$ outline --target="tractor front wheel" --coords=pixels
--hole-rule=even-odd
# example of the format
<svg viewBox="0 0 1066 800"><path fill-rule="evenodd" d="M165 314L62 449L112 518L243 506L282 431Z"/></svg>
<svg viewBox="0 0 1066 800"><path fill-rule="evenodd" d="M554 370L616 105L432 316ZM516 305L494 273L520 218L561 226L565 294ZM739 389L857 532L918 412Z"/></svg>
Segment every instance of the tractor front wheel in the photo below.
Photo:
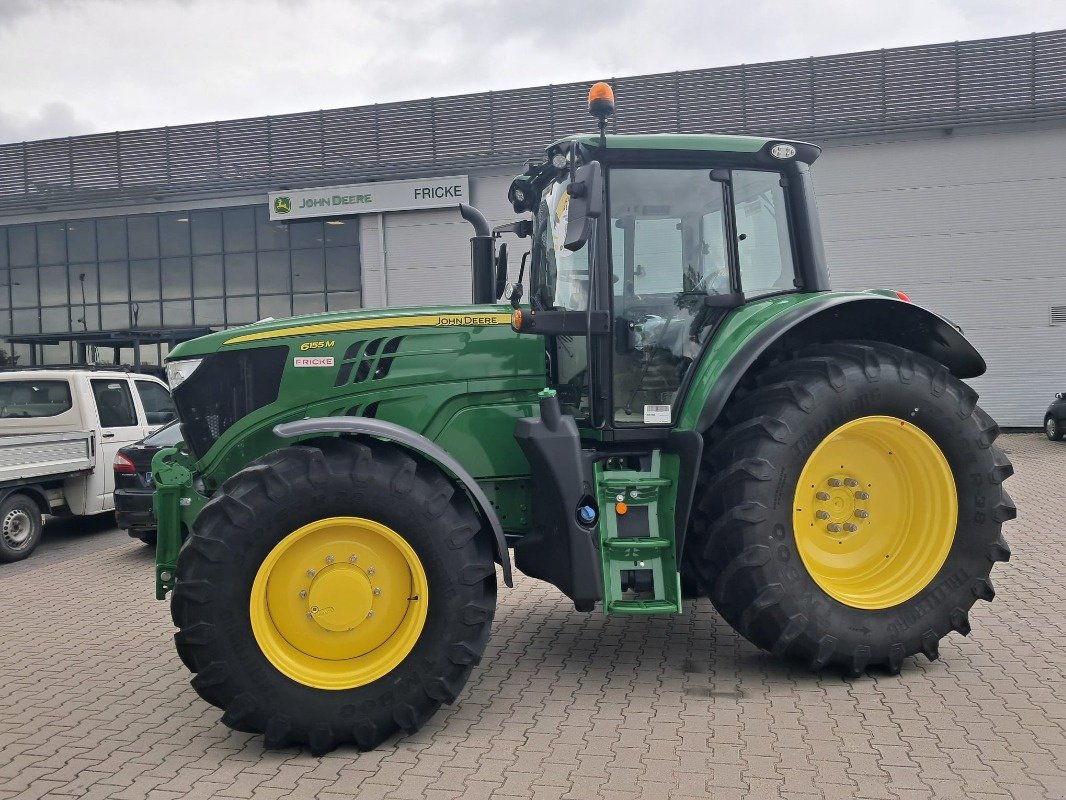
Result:
<svg viewBox="0 0 1066 800"><path fill-rule="evenodd" d="M999 428L976 404L976 393L939 364L914 352L878 343L823 345L761 371L749 391L727 408L725 422L710 441L688 558L718 611L747 639L776 655L800 659L815 670L834 664L855 675L874 665L898 673L904 658L920 652L937 659L939 641L950 631L969 633L968 612L976 599L992 600L994 592L989 576L993 565L1010 557L1000 528L1016 511L1001 483L1013 473L1008 459L993 443Z"/></svg>
<svg viewBox="0 0 1066 800"><path fill-rule="evenodd" d="M179 656L195 674L191 684L204 699L225 710L223 722L237 730L264 733L268 748L307 744L315 754L348 742L370 750L398 731L416 732L442 703L453 703L485 649L496 600L495 568L490 547L468 502L436 468L388 445L331 439L308 446L287 447L261 458L228 480L202 511L180 553L172 605Z"/></svg>

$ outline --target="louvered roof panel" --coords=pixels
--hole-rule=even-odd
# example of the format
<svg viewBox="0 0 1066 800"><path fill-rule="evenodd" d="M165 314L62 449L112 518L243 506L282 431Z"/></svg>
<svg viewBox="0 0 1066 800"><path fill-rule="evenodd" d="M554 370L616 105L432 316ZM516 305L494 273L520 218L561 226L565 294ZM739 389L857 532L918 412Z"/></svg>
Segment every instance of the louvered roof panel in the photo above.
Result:
<svg viewBox="0 0 1066 800"><path fill-rule="evenodd" d="M555 138L596 128L587 112L586 93L591 80L573 83L266 117L4 145L0 145L0 211L36 207L44 203L102 202L197 189L265 190L297 182L343 182L378 179L405 172L475 169L533 157ZM928 127L1066 116L1066 30L1036 34L612 79L619 104L609 129L612 133L739 133L827 137Z"/></svg>

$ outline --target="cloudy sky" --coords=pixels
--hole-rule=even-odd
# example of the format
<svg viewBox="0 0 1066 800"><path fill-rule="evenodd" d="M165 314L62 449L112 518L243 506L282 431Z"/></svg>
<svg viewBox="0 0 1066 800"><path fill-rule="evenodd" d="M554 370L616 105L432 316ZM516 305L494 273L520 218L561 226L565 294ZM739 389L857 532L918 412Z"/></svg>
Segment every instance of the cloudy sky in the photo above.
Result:
<svg viewBox="0 0 1066 800"><path fill-rule="evenodd" d="M613 76L717 66L1066 28L1065 0L803 0L533 0L523 3L494 0L0 0L0 142L291 112Z"/></svg>

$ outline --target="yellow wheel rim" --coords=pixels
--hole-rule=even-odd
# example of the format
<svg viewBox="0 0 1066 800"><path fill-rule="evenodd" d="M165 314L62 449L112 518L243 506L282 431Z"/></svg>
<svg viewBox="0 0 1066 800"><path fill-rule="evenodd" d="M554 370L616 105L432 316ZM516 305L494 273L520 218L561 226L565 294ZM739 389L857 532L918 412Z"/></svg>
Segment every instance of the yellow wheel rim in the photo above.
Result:
<svg viewBox="0 0 1066 800"><path fill-rule="evenodd" d="M261 650L274 667L296 682L320 689L341 690L365 685L389 673L410 653L424 628L428 607L428 582L422 564L412 547L391 528L371 520L354 517L331 517L305 525L282 539L261 563L253 583L250 601L252 631Z"/></svg>
<svg viewBox="0 0 1066 800"><path fill-rule="evenodd" d="M905 420L888 416L869 416L850 421L830 433L813 451L800 474L795 496L793 527L799 554L812 579L830 596L849 607L883 610L903 603L924 589L942 568L954 540L958 514L958 503L953 473L942 451L927 433Z"/></svg>

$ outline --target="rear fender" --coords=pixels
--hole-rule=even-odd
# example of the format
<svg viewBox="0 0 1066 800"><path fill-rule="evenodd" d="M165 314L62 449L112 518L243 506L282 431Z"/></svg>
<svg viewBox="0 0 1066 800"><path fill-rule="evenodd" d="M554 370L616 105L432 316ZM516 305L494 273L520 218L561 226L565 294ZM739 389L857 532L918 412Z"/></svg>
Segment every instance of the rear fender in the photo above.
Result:
<svg viewBox="0 0 1066 800"><path fill-rule="evenodd" d="M903 347L925 355L945 365L958 378L974 378L986 372L985 361L956 325L929 310L905 301L876 294L825 294L797 304L770 318L744 341L725 363L704 357L694 373L680 413L678 427L703 433L713 425L737 387L761 357L777 350L793 351L811 344L847 340L878 341ZM709 347L712 352L716 344L713 339Z"/></svg>
<svg viewBox="0 0 1066 800"><path fill-rule="evenodd" d="M482 523L491 529L494 539L493 546L496 558L503 570L505 583L509 588L513 586L510 558L501 524L491 503L472 476L448 452L432 441L418 433L402 426L372 418L340 417L323 417L295 421L277 425L274 429L275 434L284 439L305 438L328 434L337 434L356 437L370 437L391 442L433 462L460 484L469 496Z"/></svg>

